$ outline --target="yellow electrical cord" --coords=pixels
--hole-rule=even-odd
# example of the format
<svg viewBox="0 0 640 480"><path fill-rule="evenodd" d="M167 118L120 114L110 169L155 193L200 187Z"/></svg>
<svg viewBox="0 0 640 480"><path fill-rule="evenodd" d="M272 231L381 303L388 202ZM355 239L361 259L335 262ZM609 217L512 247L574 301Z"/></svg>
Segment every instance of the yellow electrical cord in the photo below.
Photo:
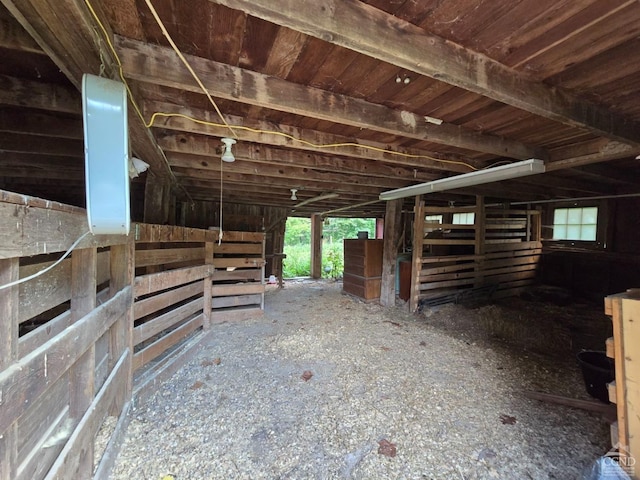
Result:
<svg viewBox="0 0 640 480"><path fill-rule="evenodd" d="M423 159L455 165L462 165L473 171L480 170L467 162L441 159L426 155L405 153L364 144L350 142L327 144L317 144L280 131L263 130L239 125L231 126L226 120L208 91L196 73L172 39L158 15L150 0L145 0L159 26L175 52L179 57L210 101L223 123L217 123L194 118L187 115L178 113L158 112L153 113L149 121L145 120L124 76L122 63L104 26L98 17L89 0L84 0L91 13L103 32L104 37L118 65L120 78L125 85L127 92L136 112L147 128L154 126L157 117L172 117L183 118L198 124L221 128L228 128L233 134L238 139L235 129L261 134L268 134L281 136L290 140L318 149L346 147L354 147L393 155L406 158ZM175 178L167 161L171 175Z"/></svg>

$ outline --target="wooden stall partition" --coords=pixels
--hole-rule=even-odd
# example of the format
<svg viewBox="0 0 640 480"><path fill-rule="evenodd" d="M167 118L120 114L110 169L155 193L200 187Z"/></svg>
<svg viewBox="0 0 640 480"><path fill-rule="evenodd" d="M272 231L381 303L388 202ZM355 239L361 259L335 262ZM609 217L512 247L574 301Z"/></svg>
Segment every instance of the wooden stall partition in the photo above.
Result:
<svg viewBox="0 0 640 480"><path fill-rule="evenodd" d="M130 375L131 351L126 341L127 316L132 299L131 283L122 278L117 284L110 274L110 264L122 264L123 260L116 251L131 241L126 236L94 236L89 234L85 210L8 192L0 192L0 285L26 278L50 266L81 237L83 238L67 258L46 273L12 287L0 289L0 327L3 333L0 343L0 477L14 479L69 478L89 478L93 475L94 439L108 414L121 415L131 392L127 389Z"/></svg>
<svg viewBox="0 0 640 480"><path fill-rule="evenodd" d="M213 250L214 232L206 230L164 225L136 224L133 226L135 237L135 267L133 319L135 323L132 334L133 356L133 370L137 371L146 366L144 374L136 377L136 384L142 383L159 371L178 354L183 353L183 346L203 331L203 327L209 325L210 317L209 297L203 293L210 290L210 280L213 269L210 257ZM165 354L175 349L174 356Z"/></svg>
<svg viewBox="0 0 640 480"><path fill-rule="evenodd" d="M611 444L617 451L620 466L635 480L640 478L637 461L640 457L640 390L638 386L640 382L640 360L635 357L640 341L640 290L633 289L621 294L605 297L605 313L611 317L613 324L613 336L606 343L607 355L615 360L615 381L609 384L609 400L616 405L617 413L617 420L611 427Z"/></svg>
<svg viewBox="0 0 640 480"><path fill-rule="evenodd" d="M518 294L535 282L541 252L539 210L496 209L484 208L481 198L477 205L462 207L417 207L414 235L414 267L410 308L415 311L421 301L430 305L460 301L474 297L495 298ZM473 223L459 223L451 221L454 214L464 214L475 213ZM426 215L441 215L446 223L424 222Z"/></svg>
<svg viewBox="0 0 640 480"><path fill-rule="evenodd" d="M211 292L212 298L212 305L211 321L216 322L239 320L252 316L262 314L264 309L265 275L265 234L248 232L224 231L220 241L218 231L213 231L215 239L213 246L213 265L215 269L213 275Z"/></svg>

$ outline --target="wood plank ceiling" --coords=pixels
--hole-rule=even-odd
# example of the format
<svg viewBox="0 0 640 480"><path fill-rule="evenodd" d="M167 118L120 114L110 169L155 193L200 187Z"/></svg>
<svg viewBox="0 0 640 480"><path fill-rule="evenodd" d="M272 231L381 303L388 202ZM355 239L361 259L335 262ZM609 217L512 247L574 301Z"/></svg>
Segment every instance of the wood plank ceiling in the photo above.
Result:
<svg viewBox="0 0 640 480"><path fill-rule="evenodd" d="M82 72L100 73L118 78L118 61L145 123L129 108L134 154L151 164L152 182L169 182L180 200L217 201L222 178L224 202L289 207L297 216L343 209L335 215L378 216L384 211L384 202L373 203L382 191L522 159L542 158L548 166L545 174L429 196L430 203L471 203L479 193L489 202L527 201L638 193L640 133L640 3L636 0L498 0L491 2L464 0L190 0L0 0L0 86L0 187L76 204L83 203L82 136L78 87ZM149 2L224 116L224 123L170 44L150 9ZM236 137L235 163L220 165L221 136ZM104 39L105 31L115 47L116 57ZM297 189L298 200L291 200L291 188Z"/></svg>

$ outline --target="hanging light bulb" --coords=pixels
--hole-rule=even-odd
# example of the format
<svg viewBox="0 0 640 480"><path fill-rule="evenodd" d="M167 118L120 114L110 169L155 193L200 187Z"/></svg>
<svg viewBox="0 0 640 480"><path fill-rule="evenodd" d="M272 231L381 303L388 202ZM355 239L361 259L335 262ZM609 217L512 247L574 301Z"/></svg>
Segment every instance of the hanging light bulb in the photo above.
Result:
<svg viewBox="0 0 640 480"><path fill-rule="evenodd" d="M224 143L225 147L223 154L221 158L223 161L228 162L230 163L235 161L235 158L232 152L231 147L232 145L236 144L236 140L231 138L223 138L220 140Z"/></svg>
<svg viewBox="0 0 640 480"><path fill-rule="evenodd" d="M290 199L293 200L297 200L296 191L297 193L298 189L292 188L291 191L291 195Z"/></svg>

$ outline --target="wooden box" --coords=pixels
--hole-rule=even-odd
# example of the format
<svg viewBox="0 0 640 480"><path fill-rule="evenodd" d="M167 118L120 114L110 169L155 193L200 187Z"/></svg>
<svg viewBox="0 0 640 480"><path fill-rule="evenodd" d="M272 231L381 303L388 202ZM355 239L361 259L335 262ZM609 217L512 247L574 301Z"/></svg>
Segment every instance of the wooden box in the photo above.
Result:
<svg viewBox="0 0 640 480"><path fill-rule="evenodd" d="M374 240L364 239L344 239L344 269L343 290L348 293L357 296L366 300L374 300L380 298L380 293L382 269L383 240L379 239Z"/></svg>

